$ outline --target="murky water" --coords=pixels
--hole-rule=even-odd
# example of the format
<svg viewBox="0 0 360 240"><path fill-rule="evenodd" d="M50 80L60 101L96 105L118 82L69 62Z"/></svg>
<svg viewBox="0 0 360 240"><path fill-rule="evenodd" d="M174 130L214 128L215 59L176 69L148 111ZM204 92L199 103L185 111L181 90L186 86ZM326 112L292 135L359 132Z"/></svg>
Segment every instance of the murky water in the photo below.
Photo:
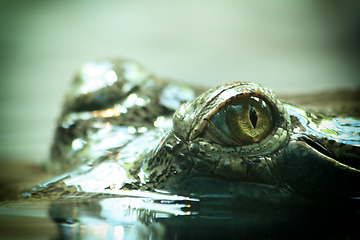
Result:
<svg viewBox="0 0 360 240"><path fill-rule="evenodd" d="M324 205L320 202L313 202L300 200L291 202L274 196L273 201L256 200L248 196L242 196L234 194L209 194L196 197L186 196L179 196L163 193L156 193L133 191L119 191L112 195L100 194L89 197L78 195L65 196L59 201L53 202L37 200L7 204L5 203L0 206L0 217L4 229L12 224L12 228L17 225L10 221L5 221L3 217L17 217L27 221L29 227L33 221L39 222L35 230L43 232L42 239L307 239L316 236L322 239L358 239L360 235L358 228L360 221L360 199L349 199L342 203L338 202ZM19 224L15 232L3 232L0 236L27 239L31 237L39 240L39 235L29 231L27 236L22 233L24 225ZM49 220L55 223L56 228L49 228Z"/></svg>
<svg viewBox="0 0 360 240"><path fill-rule="evenodd" d="M50 216L58 223L60 235L69 235L81 238L93 238L126 239L227 239L231 238L242 239L278 239L287 238L292 239L303 238L318 234L325 238L337 236L341 238L349 236L360 236L357 232L357 224L346 217L355 218L356 215L339 215L334 212L330 214L323 212L319 215L312 213L305 214L300 206L294 209L281 209L280 205L272 209L266 209L262 206L253 206L249 204L240 205L236 203L237 199L226 196L217 196L198 199L168 200L174 197L158 199L144 197L136 198L132 197L110 198L99 201L93 202L85 206L81 204L68 205L56 204L50 206ZM339 219L346 219L347 227L343 229Z"/></svg>

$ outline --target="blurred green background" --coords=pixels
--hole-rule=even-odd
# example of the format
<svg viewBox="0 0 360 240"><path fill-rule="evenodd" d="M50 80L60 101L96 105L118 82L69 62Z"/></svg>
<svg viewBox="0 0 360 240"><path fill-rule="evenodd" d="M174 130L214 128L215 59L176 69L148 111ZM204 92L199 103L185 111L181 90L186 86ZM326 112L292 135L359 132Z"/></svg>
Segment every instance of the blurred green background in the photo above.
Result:
<svg viewBox="0 0 360 240"><path fill-rule="evenodd" d="M360 1L276 1L190 0L174 1L157 0L143 1L38 1L13 1L0 1L0 158L2 162L21 163L25 162L40 163L47 160L57 117L60 111L64 91L76 70L85 61L105 57L123 57L136 60L159 75L190 83L204 84L210 87L224 82L241 80L257 82L280 93L302 93L341 88L351 88L359 84L360 74L359 40L360 36Z"/></svg>

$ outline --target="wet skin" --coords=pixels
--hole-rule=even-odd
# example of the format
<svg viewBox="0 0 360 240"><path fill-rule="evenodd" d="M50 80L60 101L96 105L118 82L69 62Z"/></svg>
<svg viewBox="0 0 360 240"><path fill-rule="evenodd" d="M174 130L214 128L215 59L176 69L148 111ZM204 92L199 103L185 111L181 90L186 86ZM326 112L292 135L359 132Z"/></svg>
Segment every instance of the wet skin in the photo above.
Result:
<svg viewBox="0 0 360 240"><path fill-rule="evenodd" d="M109 194L124 190L163 191L179 195L229 194L271 199L297 196L308 199L329 199L359 196L360 166L360 121L356 117L334 116L308 110L279 100L273 91L255 83L241 82L224 83L207 91L158 78L134 62L122 60L103 60L86 64L78 72L66 96L63 110L58 122L51 154L50 171L61 173L74 172L40 188L36 194L29 193L27 199L34 195L49 199L59 199L66 195L82 192L89 194L93 192Z"/></svg>

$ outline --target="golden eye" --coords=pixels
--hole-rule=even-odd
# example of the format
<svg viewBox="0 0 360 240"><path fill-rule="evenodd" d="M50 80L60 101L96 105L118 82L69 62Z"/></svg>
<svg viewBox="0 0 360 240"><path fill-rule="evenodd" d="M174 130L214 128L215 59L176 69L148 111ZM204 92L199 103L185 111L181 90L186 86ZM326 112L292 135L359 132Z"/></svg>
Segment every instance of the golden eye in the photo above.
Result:
<svg viewBox="0 0 360 240"><path fill-rule="evenodd" d="M245 95L232 100L220 109L210 120L206 134L212 140L220 144L231 145L247 145L258 142L268 136L275 126L275 122L271 107L267 103L266 101L256 96Z"/></svg>

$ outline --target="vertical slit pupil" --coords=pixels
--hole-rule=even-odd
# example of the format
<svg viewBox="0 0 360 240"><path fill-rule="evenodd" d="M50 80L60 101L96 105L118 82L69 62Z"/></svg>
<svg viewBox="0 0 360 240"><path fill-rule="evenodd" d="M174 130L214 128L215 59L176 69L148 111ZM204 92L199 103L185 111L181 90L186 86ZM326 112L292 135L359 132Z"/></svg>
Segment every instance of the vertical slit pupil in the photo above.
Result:
<svg viewBox="0 0 360 240"><path fill-rule="evenodd" d="M254 129L256 128L256 126L258 118L256 113L255 108L250 105L249 108L250 108L249 113L250 120L252 124Z"/></svg>

